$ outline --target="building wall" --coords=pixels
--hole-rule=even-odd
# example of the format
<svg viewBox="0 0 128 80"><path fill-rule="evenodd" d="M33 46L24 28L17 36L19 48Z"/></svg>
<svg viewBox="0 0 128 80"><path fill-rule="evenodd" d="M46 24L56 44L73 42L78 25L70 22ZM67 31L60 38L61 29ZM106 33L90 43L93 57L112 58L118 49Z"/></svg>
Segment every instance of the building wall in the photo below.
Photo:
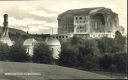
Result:
<svg viewBox="0 0 128 80"><path fill-rule="evenodd" d="M75 10L70 10L63 13L58 16L58 34L77 34L82 33L83 35L83 33L87 34L88 32L88 34L93 33L114 33L117 29L118 27L119 29L119 23L118 14L117 14L113 12L111 11L113 10L106 8L102 8L104 9L99 9L99 11L96 9L88 10L90 11L86 12L86 9L81 9L77 10L73 11ZM93 11L96 10L98 11Z"/></svg>
<svg viewBox="0 0 128 80"><path fill-rule="evenodd" d="M87 33L88 29L88 21L86 16L74 16L74 34L81 33Z"/></svg>
<svg viewBox="0 0 128 80"><path fill-rule="evenodd" d="M124 28L122 28L119 24L118 14L114 13L111 9L107 8L84 8L82 9L77 9L69 10L63 13L58 16L58 37L61 34L65 35L66 33L67 35L72 34L74 36L76 36L81 37L85 39L90 38L97 38L106 37L113 38L115 37L115 33L116 31L120 31L122 34L122 30L123 32ZM59 38L60 41L67 40L67 39L64 40L63 38Z"/></svg>
<svg viewBox="0 0 128 80"><path fill-rule="evenodd" d="M67 39L68 39L72 36L68 34L55 34L50 36L53 38L55 38L59 40L61 44L62 43L64 42L67 41Z"/></svg>
<svg viewBox="0 0 128 80"><path fill-rule="evenodd" d="M74 34L74 36L79 37L81 37L83 39L88 39L97 38L98 39L103 37L114 38L115 38L115 34L113 33L92 33L88 34Z"/></svg>
<svg viewBox="0 0 128 80"><path fill-rule="evenodd" d="M66 15L61 18L62 19L58 19L58 27L59 25L58 30L58 34L62 34L73 33L74 29L73 20L73 15L69 14L66 14Z"/></svg>

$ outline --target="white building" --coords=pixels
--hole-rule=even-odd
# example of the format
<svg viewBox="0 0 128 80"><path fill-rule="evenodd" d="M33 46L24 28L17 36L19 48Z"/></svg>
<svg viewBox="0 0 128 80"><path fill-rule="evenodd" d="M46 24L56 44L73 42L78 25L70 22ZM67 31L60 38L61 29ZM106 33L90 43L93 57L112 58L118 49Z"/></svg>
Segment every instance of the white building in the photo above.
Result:
<svg viewBox="0 0 128 80"><path fill-rule="evenodd" d="M31 56L33 55L34 45L38 43L37 42L34 38L30 38L30 39L25 40L23 44L26 48L26 52L29 53L30 57Z"/></svg>
<svg viewBox="0 0 128 80"><path fill-rule="evenodd" d="M59 55L61 51L61 45L58 39L49 37L50 38L45 39L47 40L45 41L49 48L52 52L53 53L53 57L54 59L58 59L59 57Z"/></svg>

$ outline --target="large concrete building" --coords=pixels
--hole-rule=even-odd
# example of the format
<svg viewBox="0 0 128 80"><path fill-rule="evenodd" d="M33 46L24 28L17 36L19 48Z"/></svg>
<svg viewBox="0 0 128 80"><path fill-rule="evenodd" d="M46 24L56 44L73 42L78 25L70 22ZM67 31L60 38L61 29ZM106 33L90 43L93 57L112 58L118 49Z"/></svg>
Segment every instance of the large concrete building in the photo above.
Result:
<svg viewBox="0 0 128 80"><path fill-rule="evenodd" d="M71 34L79 36L85 36L89 35L88 36L93 38L98 37L109 37L113 38L115 33L115 31L119 30L119 23L118 14L115 13L110 9L102 7L97 7L95 8L89 8L77 9L69 10L59 15L57 19L58 19L58 34Z"/></svg>

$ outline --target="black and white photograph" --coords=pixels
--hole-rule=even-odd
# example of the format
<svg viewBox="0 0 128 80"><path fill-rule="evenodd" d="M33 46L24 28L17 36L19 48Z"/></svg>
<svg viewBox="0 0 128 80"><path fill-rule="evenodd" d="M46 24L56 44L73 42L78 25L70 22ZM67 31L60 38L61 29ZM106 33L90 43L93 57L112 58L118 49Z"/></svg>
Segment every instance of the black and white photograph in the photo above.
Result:
<svg viewBox="0 0 128 80"><path fill-rule="evenodd" d="M127 0L0 0L0 80L85 80L90 79L88 80L93 80L98 79L96 80L105 79L105 80L112 79L121 79L125 80L128 79L128 65L127 42Z"/></svg>

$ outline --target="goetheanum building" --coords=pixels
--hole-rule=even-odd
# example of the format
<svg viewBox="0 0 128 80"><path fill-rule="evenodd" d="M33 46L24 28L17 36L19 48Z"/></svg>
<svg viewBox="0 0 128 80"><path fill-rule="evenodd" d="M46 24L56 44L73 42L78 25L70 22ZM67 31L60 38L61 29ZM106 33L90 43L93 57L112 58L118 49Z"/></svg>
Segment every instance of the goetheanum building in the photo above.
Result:
<svg viewBox="0 0 128 80"><path fill-rule="evenodd" d="M58 34L71 34L79 36L88 36L93 38L98 37L109 37L113 38L115 33L115 31L119 30L119 23L118 14L117 14L110 9L102 7L97 7L95 8L89 8L77 9L69 10L59 15L57 19L58 19Z"/></svg>

